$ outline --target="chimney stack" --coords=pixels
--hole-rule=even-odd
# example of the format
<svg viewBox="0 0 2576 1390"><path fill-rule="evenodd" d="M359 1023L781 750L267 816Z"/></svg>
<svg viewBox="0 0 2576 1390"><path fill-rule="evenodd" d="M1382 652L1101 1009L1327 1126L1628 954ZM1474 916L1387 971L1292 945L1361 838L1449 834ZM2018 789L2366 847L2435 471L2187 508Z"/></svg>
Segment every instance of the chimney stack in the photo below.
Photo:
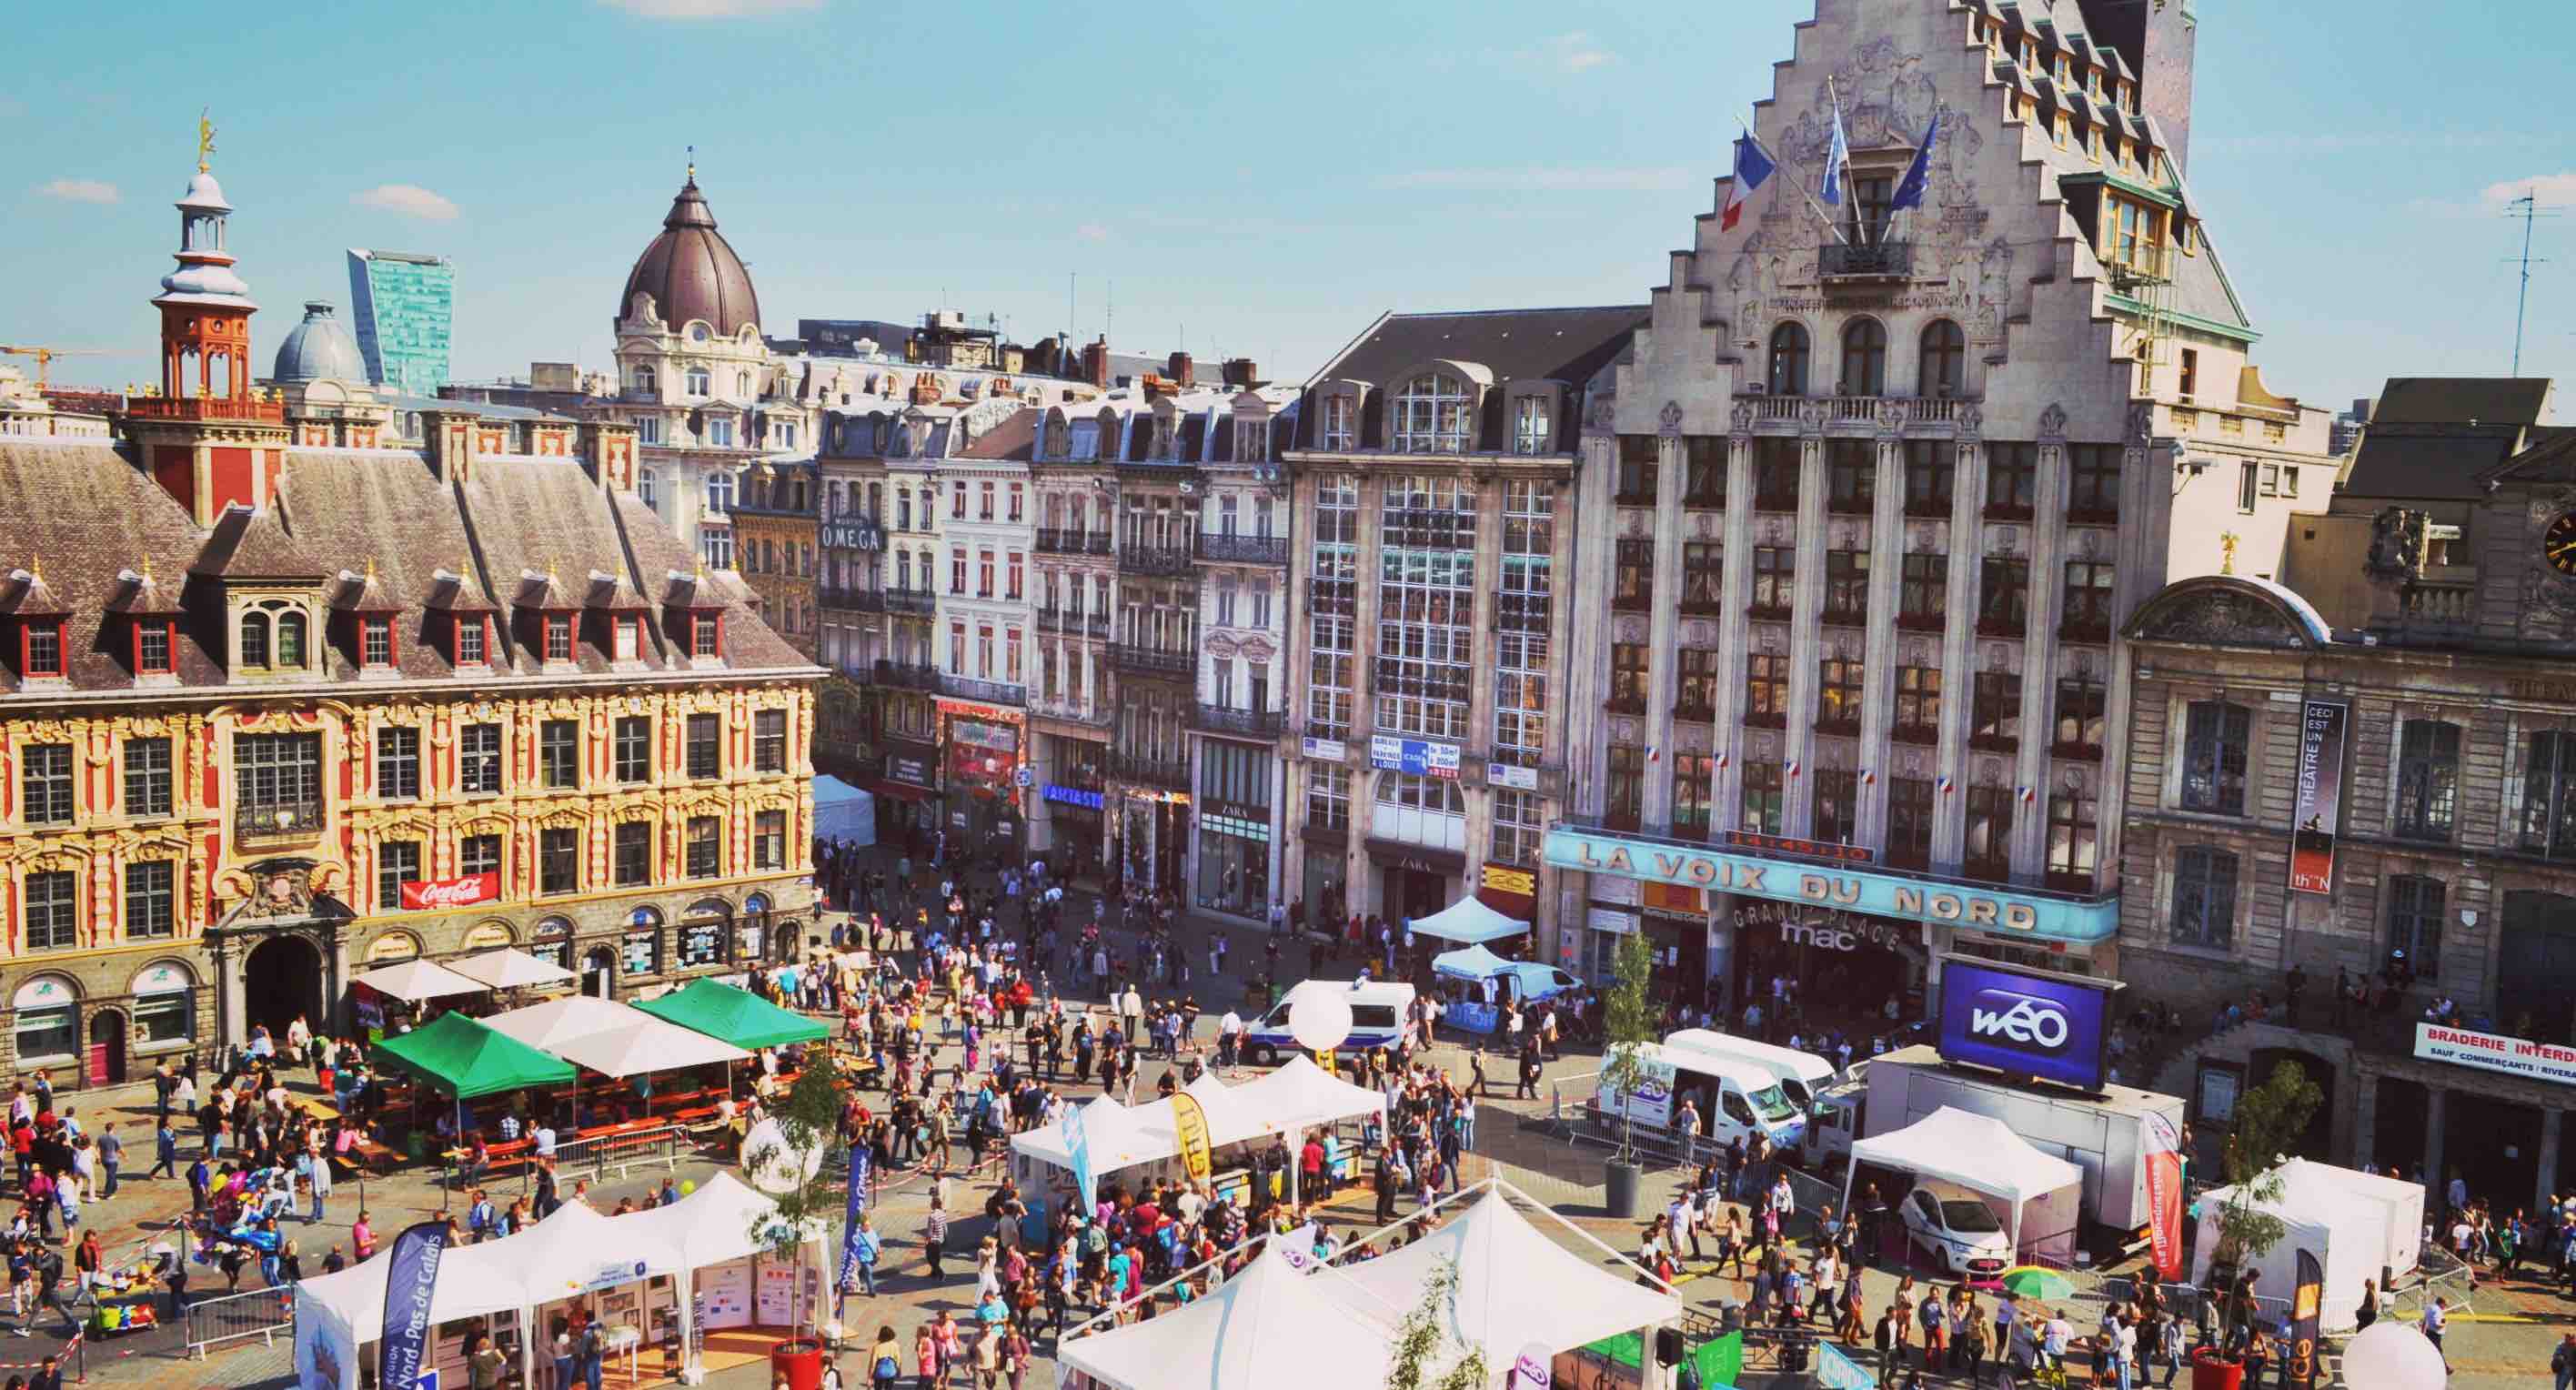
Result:
<svg viewBox="0 0 2576 1390"><path fill-rule="evenodd" d="M1193 358L1186 351L1174 351L1167 358L1167 374L1180 390L1187 390L1195 386Z"/></svg>
<svg viewBox="0 0 2576 1390"><path fill-rule="evenodd" d="M1253 359L1244 357L1226 359L1221 366L1222 380L1227 387L1240 390L1253 388L1258 385L1257 366Z"/></svg>
<svg viewBox="0 0 2576 1390"><path fill-rule="evenodd" d="M1109 354L1104 335L1083 348L1083 377L1097 388L1105 389L1110 385Z"/></svg>

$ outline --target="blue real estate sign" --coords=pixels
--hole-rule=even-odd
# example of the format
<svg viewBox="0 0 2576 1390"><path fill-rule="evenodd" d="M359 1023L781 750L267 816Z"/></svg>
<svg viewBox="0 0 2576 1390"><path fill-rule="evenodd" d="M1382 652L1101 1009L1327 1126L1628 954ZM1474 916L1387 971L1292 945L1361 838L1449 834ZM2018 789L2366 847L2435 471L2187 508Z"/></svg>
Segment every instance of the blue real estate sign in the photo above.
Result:
<svg viewBox="0 0 2576 1390"><path fill-rule="evenodd" d="M1420 775L1454 779L1459 776L1460 750L1458 745L1389 736L1372 736L1369 756L1372 767Z"/></svg>

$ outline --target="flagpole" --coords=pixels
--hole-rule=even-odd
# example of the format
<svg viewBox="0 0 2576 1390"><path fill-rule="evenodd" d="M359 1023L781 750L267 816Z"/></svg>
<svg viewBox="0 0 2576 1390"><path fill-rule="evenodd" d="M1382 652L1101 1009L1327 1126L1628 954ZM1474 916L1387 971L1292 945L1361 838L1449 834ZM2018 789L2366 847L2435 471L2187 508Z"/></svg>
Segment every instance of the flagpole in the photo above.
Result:
<svg viewBox="0 0 2576 1390"><path fill-rule="evenodd" d="M1817 200L1813 191L1798 181L1797 186L1802 196L1839 243L1848 244L1848 240L1844 236L1832 217ZM1758 150L1762 148L1752 125L1748 124L1744 127L1745 138L1752 140ZM1765 156L1771 159L1776 167L1780 162L1778 157L1763 149Z"/></svg>
<svg viewBox="0 0 2576 1390"><path fill-rule="evenodd" d="M1856 197L1856 191L1849 174L1849 136L1843 125L1839 109L1838 87L1834 75L1828 74L1829 97L1834 112L1835 128L1842 136L1845 152L1845 157L1839 174L1843 183L1845 204L1850 209L1855 233L1864 237L1863 244L1874 244L1866 240L1868 230L1861 222Z"/></svg>

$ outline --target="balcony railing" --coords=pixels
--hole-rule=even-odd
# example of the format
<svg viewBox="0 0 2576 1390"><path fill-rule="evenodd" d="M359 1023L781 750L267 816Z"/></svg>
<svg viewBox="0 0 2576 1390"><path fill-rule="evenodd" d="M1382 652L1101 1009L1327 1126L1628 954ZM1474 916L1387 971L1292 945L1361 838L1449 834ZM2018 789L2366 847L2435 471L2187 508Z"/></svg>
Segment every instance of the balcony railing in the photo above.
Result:
<svg viewBox="0 0 2576 1390"><path fill-rule="evenodd" d="M1111 648L1112 662L1115 668L1124 673L1188 680L1193 677L1196 661L1195 652L1166 650L1126 643L1114 643Z"/></svg>
<svg viewBox="0 0 2576 1390"><path fill-rule="evenodd" d="M1259 738L1274 738L1281 732L1283 716L1280 712L1237 708L1229 706L1200 703L1195 706L1193 727L1209 732Z"/></svg>
<svg viewBox="0 0 2576 1390"><path fill-rule="evenodd" d="M1040 528L1037 533L1036 549L1043 553L1106 555L1112 553L1112 535L1107 532L1090 532L1061 528Z"/></svg>
<svg viewBox="0 0 2576 1390"><path fill-rule="evenodd" d="M322 827L324 803L318 799L237 804L234 814L234 830L237 837L245 840L304 839L317 835Z"/></svg>
<svg viewBox="0 0 2576 1390"><path fill-rule="evenodd" d="M1056 697L1033 697L1027 704L1032 714L1060 721L1096 727L1105 727L1112 722L1112 713L1106 709L1087 708L1079 701L1060 696ZM1064 785L1083 785L1077 780ZM1089 790L1099 790L1098 786L1085 786Z"/></svg>
<svg viewBox="0 0 2576 1390"><path fill-rule="evenodd" d="M274 424L283 422L283 401L256 399L235 400L227 397L192 397L136 396L127 398L127 414L137 418L182 421L243 421Z"/></svg>
<svg viewBox="0 0 2576 1390"><path fill-rule="evenodd" d="M935 667L878 659L874 665L873 672L875 684L915 690L934 690L940 687L941 675Z"/></svg>
<svg viewBox="0 0 2576 1390"><path fill-rule="evenodd" d="M827 586L818 589L818 602L823 609L883 613L886 605L884 591L877 589L836 588Z"/></svg>
<svg viewBox="0 0 2576 1390"><path fill-rule="evenodd" d="M1187 791L1189 784L1189 770L1187 759L1167 760L1135 754L1113 752L1110 757L1110 773L1115 779L1172 790Z"/></svg>
<svg viewBox="0 0 2576 1390"><path fill-rule="evenodd" d="M1872 244L1828 244L1821 248L1818 269L1820 277L1827 280L1842 278L1905 278L1911 275L1912 245L1906 242L1879 242Z"/></svg>
<svg viewBox="0 0 2576 1390"><path fill-rule="evenodd" d="M1195 563L1192 549L1187 543L1177 546L1164 546L1129 544L1118 547L1117 561L1120 569L1148 575L1176 575L1188 573Z"/></svg>
<svg viewBox="0 0 2576 1390"><path fill-rule="evenodd" d="M933 591L926 589L910 589L897 587L884 590L884 603L886 611L898 615L930 616L935 610L936 598Z"/></svg>
<svg viewBox="0 0 2576 1390"><path fill-rule="evenodd" d="M1956 423L1963 408L1981 403L1981 397L1962 395L1915 397L1852 395L1811 396L1788 394L1768 394L1749 397L1756 421L1800 421L1811 404L1829 421L1876 422L1883 404L1891 401L1902 407L1906 424Z"/></svg>
<svg viewBox="0 0 2576 1390"><path fill-rule="evenodd" d="M954 698L995 704L1020 705L1025 701L1025 686L966 677L941 672L937 680L937 688L941 694Z"/></svg>
<svg viewBox="0 0 2576 1390"><path fill-rule="evenodd" d="M1249 536L1234 534L1207 534L1197 538L1200 557L1209 561L1271 565L1285 565L1288 561L1288 542L1285 537Z"/></svg>

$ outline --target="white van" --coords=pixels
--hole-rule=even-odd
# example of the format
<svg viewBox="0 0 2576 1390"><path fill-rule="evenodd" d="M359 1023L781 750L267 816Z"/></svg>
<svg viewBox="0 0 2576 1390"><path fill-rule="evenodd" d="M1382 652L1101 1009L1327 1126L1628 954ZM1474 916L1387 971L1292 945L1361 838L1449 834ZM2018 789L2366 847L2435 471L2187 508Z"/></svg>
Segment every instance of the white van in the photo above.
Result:
<svg viewBox="0 0 2576 1390"><path fill-rule="evenodd" d="M1702 1135L1720 1147L1739 1137L1749 1145L1756 1136L1768 1137L1779 1151L1797 1150L1806 1120L1771 1074L1738 1061L1659 1044L1643 1044L1638 1051L1646 1074L1625 1095L1605 1080L1591 1105L1595 1129L1610 1134L1621 1116L1655 1129L1669 1129L1684 1100L1690 1101L1700 1114Z"/></svg>
<svg viewBox="0 0 2576 1390"><path fill-rule="evenodd" d="M1247 1025L1241 1044L1245 1058L1256 1065L1270 1065L1304 1050L1289 1030L1289 1010L1307 992L1326 990L1340 993L1349 1003L1353 1017L1352 1030L1335 1055L1354 1055L1380 1047L1392 1048L1400 1036L1404 1014L1416 997L1416 988L1409 983L1308 980L1290 989L1267 1014Z"/></svg>
<svg viewBox="0 0 2576 1390"><path fill-rule="evenodd" d="M1823 1056L1708 1029L1681 1029L1667 1036L1665 1046L1742 1061L1773 1075L1789 1098L1802 1112L1812 1113L1818 1095L1836 1076L1837 1067Z"/></svg>

